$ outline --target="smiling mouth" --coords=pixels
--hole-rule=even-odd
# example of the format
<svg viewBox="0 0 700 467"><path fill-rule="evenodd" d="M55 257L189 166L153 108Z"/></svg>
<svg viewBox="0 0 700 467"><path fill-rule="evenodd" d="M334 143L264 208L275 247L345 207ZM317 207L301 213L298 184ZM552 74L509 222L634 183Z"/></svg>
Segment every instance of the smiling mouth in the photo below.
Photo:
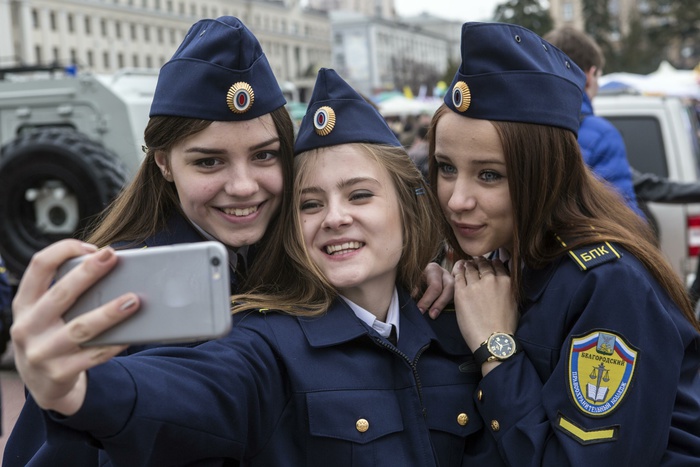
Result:
<svg viewBox="0 0 700 467"><path fill-rule="evenodd" d="M351 252L356 250L364 246L364 243L355 241L351 242L347 242L340 244L332 245L328 245L324 248L326 253L330 255L339 255Z"/></svg>
<svg viewBox="0 0 700 467"><path fill-rule="evenodd" d="M243 217L248 216L258 211L258 205L245 208L221 208L220 210L226 214L231 215L237 217Z"/></svg>

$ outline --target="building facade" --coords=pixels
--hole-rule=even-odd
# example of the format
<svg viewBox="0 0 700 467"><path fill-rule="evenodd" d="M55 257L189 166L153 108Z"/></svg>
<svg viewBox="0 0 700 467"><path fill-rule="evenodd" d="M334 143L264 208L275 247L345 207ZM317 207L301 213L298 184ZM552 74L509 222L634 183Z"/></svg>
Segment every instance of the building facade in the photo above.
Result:
<svg viewBox="0 0 700 467"><path fill-rule="evenodd" d="M0 0L0 66L34 65L43 64L77 65L78 69L101 73L112 73L121 68L160 68L172 55L192 24L199 19L230 15L240 18L257 36L282 87L294 99L302 98L313 86L317 68L330 65L330 22L326 13L302 8L296 0Z"/></svg>
<svg viewBox="0 0 700 467"><path fill-rule="evenodd" d="M394 5L394 0L308 0L309 7L320 10L327 11L352 11L368 17L380 17L386 19L395 19L396 15Z"/></svg>
<svg viewBox="0 0 700 467"><path fill-rule="evenodd" d="M450 41L446 36L436 34L412 24L375 17L370 18L360 14L343 11L331 13L333 36L333 67L360 92L370 95L383 91L403 88L408 85L416 93L422 85L431 90L444 75L452 49Z"/></svg>

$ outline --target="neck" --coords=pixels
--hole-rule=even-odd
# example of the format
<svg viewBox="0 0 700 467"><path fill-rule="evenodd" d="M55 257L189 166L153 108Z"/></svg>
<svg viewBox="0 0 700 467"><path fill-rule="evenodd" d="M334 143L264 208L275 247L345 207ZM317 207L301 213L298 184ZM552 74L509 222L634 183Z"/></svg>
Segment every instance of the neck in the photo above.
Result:
<svg viewBox="0 0 700 467"><path fill-rule="evenodd" d="M374 281L370 284L359 287L348 288L339 290L340 294L371 313L380 321L385 322L387 317L389 305L390 305L395 286L395 278L390 281Z"/></svg>

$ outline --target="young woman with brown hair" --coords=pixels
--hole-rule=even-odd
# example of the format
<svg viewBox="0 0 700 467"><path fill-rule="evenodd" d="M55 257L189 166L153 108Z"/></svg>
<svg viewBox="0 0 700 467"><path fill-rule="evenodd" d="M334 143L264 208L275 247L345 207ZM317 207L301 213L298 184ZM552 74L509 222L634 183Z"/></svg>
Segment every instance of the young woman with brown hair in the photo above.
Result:
<svg viewBox="0 0 700 467"><path fill-rule="evenodd" d="M576 138L585 75L566 55L530 31L516 25L466 23L462 31L462 63L443 105L433 117L430 141L430 182L444 213L444 223L455 258L455 306L460 329L484 375L477 391L478 410L507 464L516 466L563 465L696 465L700 460L700 332L683 285L654 244L652 233L642 219L625 206L617 194L597 180L584 165Z"/></svg>

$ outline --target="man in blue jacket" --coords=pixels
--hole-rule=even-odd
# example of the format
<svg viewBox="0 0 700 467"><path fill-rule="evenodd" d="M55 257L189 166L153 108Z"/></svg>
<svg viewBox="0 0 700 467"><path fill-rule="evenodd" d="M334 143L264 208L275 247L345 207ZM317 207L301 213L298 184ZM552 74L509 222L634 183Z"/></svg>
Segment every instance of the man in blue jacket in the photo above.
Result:
<svg viewBox="0 0 700 467"><path fill-rule="evenodd" d="M560 49L577 65L583 70L586 76L586 81L581 110L578 140L585 162L598 177L608 182L618 191L630 208L641 216L645 217L636 200L631 173L623 138L617 129L607 120L593 114L592 101L598 92L598 80L602 73L605 60L600 48L591 37L579 30L567 26L553 30L543 38Z"/></svg>

